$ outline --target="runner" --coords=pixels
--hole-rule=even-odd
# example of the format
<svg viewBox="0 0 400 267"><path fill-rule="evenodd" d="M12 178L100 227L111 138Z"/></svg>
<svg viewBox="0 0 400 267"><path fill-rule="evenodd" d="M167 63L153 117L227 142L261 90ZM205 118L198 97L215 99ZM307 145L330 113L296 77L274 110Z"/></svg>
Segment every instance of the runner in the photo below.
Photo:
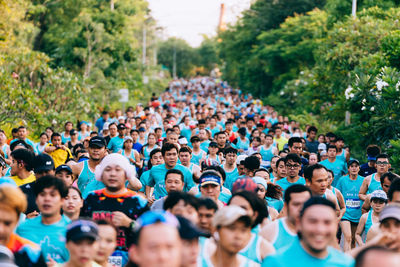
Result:
<svg viewBox="0 0 400 267"><path fill-rule="evenodd" d="M64 200L62 208L63 214L67 217L72 221L78 219L80 214L81 209L83 206L83 199L81 193L78 188L71 186L68 189L68 193Z"/></svg>
<svg viewBox="0 0 400 267"><path fill-rule="evenodd" d="M62 164L64 164L71 158L73 158L72 154L69 148L62 143L62 137L58 132L57 134L56 132L52 134L51 139L51 143L47 144L44 151L52 157L54 161L55 167L57 167Z"/></svg>
<svg viewBox="0 0 400 267"><path fill-rule="evenodd" d="M211 199L207 197L203 198L199 198L198 205L199 223L199 227L205 232L210 234L213 230L212 225L212 221L216 212L218 208L217 204Z"/></svg>
<svg viewBox="0 0 400 267"><path fill-rule="evenodd" d="M35 156L33 152L27 149L20 148L11 152L11 161L10 171L11 179L15 181L18 187L19 186L30 183L37 179L32 171L34 166L34 160Z"/></svg>
<svg viewBox="0 0 400 267"><path fill-rule="evenodd" d="M332 145L328 145L327 152L328 158L325 160L323 160L319 163L324 166L328 169L332 170L334 174L334 178L332 184L333 187L337 187L336 186L340 178L346 173L347 173L347 167L346 162L341 160L336 157L337 153L338 150L336 146Z"/></svg>
<svg viewBox="0 0 400 267"><path fill-rule="evenodd" d="M151 206L151 210L163 210L165 200L168 196L170 192L177 191L182 192L184 187L184 177L183 173L179 170L175 169L171 169L167 171L165 178L165 188L168 194L168 195L161 198L155 201Z"/></svg>
<svg viewBox="0 0 400 267"><path fill-rule="evenodd" d="M115 227L109 222L105 220L97 220L98 234L99 238L98 239L98 247L97 252L94 258L96 263L103 267L107 267L120 266L122 263L118 259L111 256L113 253L117 245L117 228Z"/></svg>
<svg viewBox="0 0 400 267"><path fill-rule="evenodd" d="M233 184L239 176L239 174L238 170L236 166L237 156L238 151L235 148L231 147L227 147L224 152L225 162L222 166L225 172L226 176L225 182L223 186L230 190L231 190Z"/></svg>
<svg viewBox="0 0 400 267"><path fill-rule="evenodd" d="M116 153L120 151L123 147L123 142L124 144L125 139L124 139L126 131L126 127L125 124L121 124L121 123L117 125L118 135L114 137L112 137L110 141L107 146L107 147L112 153Z"/></svg>
<svg viewBox="0 0 400 267"><path fill-rule="evenodd" d="M300 184L305 185L306 183L305 179L303 177L299 176L299 173L301 169L301 163L302 165L301 159L297 154L291 153L286 156L284 160L286 168L287 173L287 177L277 180L275 180L275 184L279 185L283 190L283 192L291 185L296 184ZM280 161L278 160L277 164ZM279 166L276 167L279 168Z"/></svg>

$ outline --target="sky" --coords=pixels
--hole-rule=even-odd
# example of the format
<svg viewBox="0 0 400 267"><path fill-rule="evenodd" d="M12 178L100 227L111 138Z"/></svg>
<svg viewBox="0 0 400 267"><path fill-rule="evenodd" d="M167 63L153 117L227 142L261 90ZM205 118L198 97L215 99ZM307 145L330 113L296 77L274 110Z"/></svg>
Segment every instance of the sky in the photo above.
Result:
<svg viewBox="0 0 400 267"><path fill-rule="evenodd" d="M203 38L201 34L205 34L209 36L215 35L219 20L221 2L224 3L226 8L225 17L226 23L235 22L242 11L249 8L251 0L148 0L152 15L157 21L159 26L164 27L163 34L166 38L173 36L184 39L191 45L195 47L200 45Z"/></svg>

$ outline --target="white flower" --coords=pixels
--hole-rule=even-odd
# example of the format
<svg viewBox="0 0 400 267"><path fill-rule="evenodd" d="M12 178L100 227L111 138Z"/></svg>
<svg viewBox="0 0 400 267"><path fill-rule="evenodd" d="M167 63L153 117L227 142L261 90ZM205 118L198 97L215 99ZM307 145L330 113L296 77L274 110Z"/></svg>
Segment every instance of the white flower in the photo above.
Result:
<svg viewBox="0 0 400 267"><path fill-rule="evenodd" d="M364 105L361 109L361 110L365 110L366 108Z"/></svg>
<svg viewBox="0 0 400 267"><path fill-rule="evenodd" d="M354 93L350 93L352 94L349 94L349 96L351 99L354 98L355 94L354 96Z"/></svg>
<svg viewBox="0 0 400 267"><path fill-rule="evenodd" d="M400 81L398 81L395 86L396 90L396 91L400 91L399 89L400 85Z"/></svg>
<svg viewBox="0 0 400 267"><path fill-rule="evenodd" d="M281 91L280 94L281 96L284 95L284 91Z"/></svg>
<svg viewBox="0 0 400 267"><path fill-rule="evenodd" d="M366 104L366 100L365 97L362 101L362 104L365 105Z"/></svg>
<svg viewBox="0 0 400 267"><path fill-rule="evenodd" d="M389 85L388 83L380 79L376 82L376 84L378 91L381 91L383 87L385 87Z"/></svg>
<svg viewBox="0 0 400 267"><path fill-rule="evenodd" d="M347 86L349 87L345 90L345 96L347 100L351 98L350 95L352 92L353 88L351 86Z"/></svg>
<svg viewBox="0 0 400 267"><path fill-rule="evenodd" d="M293 92L293 96L297 96L297 92Z"/></svg>
<svg viewBox="0 0 400 267"><path fill-rule="evenodd" d="M370 109L370 111L374 111L375 109L373 105Z"/></svg>
<svg viewBox="0 0 400 267"><path fill-rule="evenodd" d="M301 70L300 75L303 75L304 73L304 71L302 71Z"/></svg>

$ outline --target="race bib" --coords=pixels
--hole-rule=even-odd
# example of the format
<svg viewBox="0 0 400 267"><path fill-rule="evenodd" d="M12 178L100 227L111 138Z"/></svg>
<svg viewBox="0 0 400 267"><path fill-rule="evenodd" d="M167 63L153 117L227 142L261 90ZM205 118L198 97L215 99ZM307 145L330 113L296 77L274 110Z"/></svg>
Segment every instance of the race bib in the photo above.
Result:
<svg viewBox="0 0 400 267"><path fill-rule="evenodd" d="M347 199L345 204L346 206L346 208L353 209L359 209L361 206L361 200L359 199Z"/></svg>
<svg viewBox="0 0 400 267"><path fill-rule="evenodd" d="M122 260L122 256L109 256L108 261L109 264L113 267L122 267L123 265Z"/></svg>

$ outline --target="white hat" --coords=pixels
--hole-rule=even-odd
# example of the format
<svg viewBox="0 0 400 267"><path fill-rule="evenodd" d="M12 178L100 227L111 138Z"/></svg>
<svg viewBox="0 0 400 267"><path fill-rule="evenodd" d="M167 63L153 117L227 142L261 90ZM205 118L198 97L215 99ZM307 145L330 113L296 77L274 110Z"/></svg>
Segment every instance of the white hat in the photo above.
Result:
<svg viewBox="0 0 400 267"><path fill-rule="evenodd" d="M103 129L101 130L109 130L109 128L110 122L105 122L103 126Z"/></svg>
<svg viewBox="0 0 400 267"><path fill-rule="evenodd" d="M237 157L236 164L239 165L240 165L240 162L245 160L247 157L247 155L240 155Z"/></svg>
<svg viewBox="0 0 400 267"><path fill-rule="evenodd" d="M95 176L98 181L101 181L102 175L104 171L105 168L111 165L117 165L121 167L125 172L127 177L130 181L136 178L136 170L134 166L130 164L129 160L125 157L120 154L116 153L112 153L104 157L100 164L96 166L95 171Z"/></svg>
<svg viewBox="0 0 400 267"><path fill-rule="evenodd" d="M325 143L320 143L318 146L318 150L326 150L326 148L327 148Z"/></svg>

